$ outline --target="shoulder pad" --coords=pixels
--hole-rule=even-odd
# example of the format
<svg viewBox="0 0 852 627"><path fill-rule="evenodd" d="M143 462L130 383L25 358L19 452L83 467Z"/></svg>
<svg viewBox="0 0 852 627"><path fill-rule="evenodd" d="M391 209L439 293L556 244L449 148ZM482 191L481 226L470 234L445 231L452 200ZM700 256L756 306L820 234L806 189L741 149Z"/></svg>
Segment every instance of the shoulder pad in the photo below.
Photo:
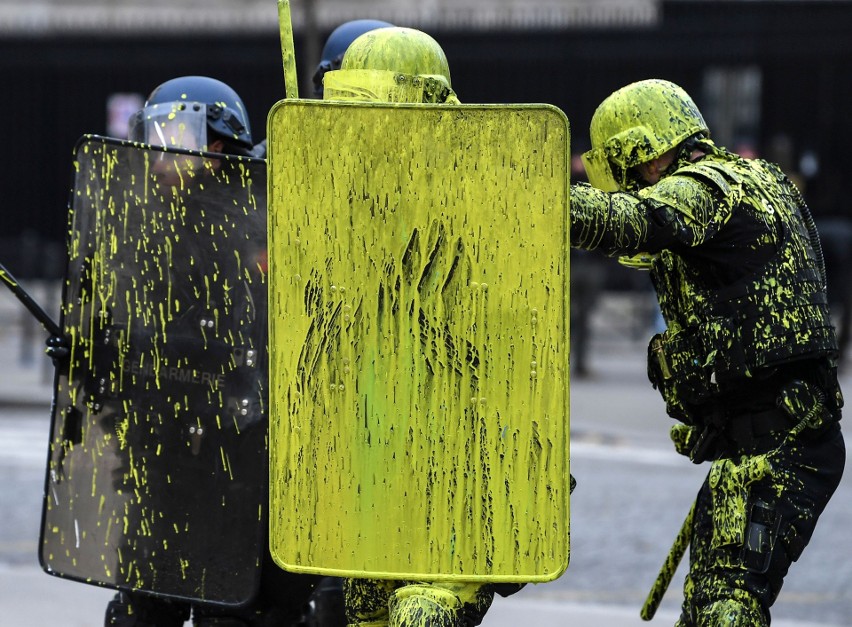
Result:
<svg viewBox="0 0 852 627"><path fill-rule="evenodd" d="M702 161L702 162L691 164L677 170L676 175L690 176L701 179L706 184L716 188L719 192L725 196L730 195L733 191L733 187L741 184L741 178L730 168L718 163L710 161Z"/></svg>
<svg viewBox="0 0 852 627"><path fill-rule="evenodd" d="M680 168L671 175L663 178L656 184L640 191L639 196L653 206L666 206L681 216L680 222L684 228L678 231L678 240L694 246L714 236L731 216L734 208L742 199L742 187L738 176L723 165L710 162L693 164Z"/></svg>

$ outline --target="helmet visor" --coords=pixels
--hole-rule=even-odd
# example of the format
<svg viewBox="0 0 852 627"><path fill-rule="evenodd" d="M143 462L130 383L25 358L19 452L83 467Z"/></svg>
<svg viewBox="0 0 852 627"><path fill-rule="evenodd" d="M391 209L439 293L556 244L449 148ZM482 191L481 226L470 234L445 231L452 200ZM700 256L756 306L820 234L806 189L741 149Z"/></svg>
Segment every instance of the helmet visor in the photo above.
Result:
<svg viewBox="0 0 852 627"><path fill-rule="evenodd" d="M149 105L134 115L130 120L128 136L130 140L157 146L182 148L192 150L207 150L207 108L203 103L183 102L174 102Z"/></svg>
<svg viewBox="0 0 852 627"><path fill-rule="evenodd" d="M439 104L447 102L454 94L445 78L437 75L408 75L385 70L348 69L328 72L324 77L324 99L397 103L430 103Z"/></svg>
<svg viewBox="0 0 852 627"><path fill-rule="evenodd" d="M583 154L581 157L587 176L589 183L594 187L603 191L610 192L618 191L620 187L613 173L611 164L604 150L600 149L592 149Z"/></svg>

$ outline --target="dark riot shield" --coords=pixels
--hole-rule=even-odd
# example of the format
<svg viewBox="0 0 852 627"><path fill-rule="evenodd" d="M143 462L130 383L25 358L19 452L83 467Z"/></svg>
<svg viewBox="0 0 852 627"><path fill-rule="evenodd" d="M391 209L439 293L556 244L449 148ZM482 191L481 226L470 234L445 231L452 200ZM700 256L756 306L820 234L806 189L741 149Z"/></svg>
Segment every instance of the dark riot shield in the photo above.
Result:
<svg viewBox="0 0 852 627"><path fill-rule="evenodd" d="M115 588L134 589L155 595L220 605L240 605L250 600L259 587L259 565L265 550L267 397L266 318L266 169L262 160L167 151L96 137L85 137L77 144L69 230L69 266L63 295L62 326L70 344L70 358L57 372L39 558L48 573Z"/></svg>

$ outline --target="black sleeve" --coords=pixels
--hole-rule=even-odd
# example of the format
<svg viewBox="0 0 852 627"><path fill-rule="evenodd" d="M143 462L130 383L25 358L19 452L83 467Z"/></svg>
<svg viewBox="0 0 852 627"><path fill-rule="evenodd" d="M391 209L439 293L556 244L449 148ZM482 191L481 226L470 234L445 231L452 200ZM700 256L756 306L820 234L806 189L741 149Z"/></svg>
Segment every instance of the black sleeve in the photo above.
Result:
<svg viewBox="0 0 852 627"><path fill-rule="evenodd" d="M609 255L632 255L640 253L655 253L680 241L686 227L682 215L666 204L653 200L647 200L631 194L616 192L603 192L585 183L577 183L571 186L571 246L591 250L599 250Z"/></svg>

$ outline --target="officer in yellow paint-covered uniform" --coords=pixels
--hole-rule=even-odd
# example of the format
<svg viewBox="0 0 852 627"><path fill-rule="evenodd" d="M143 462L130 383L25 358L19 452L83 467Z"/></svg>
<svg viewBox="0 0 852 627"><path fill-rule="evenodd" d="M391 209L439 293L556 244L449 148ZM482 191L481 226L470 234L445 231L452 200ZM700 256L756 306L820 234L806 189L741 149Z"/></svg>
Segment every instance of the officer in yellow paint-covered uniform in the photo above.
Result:
<svg viewBox="0 0 852 627"><path fill-rule="evenodd" d="M323 79L324 99L403 103L459 104L451 85L449 69L444 52L435 40L423 32L408 28L387 27L370 31L357 38L346 51L340 69L327 72ZM478 625L490 606L495 591L507 596L521 587L515 584L435 583L431 582L360 579L347 579L344 586L347 617L351 626L448 627Z"/></svg>
<svg viewBox="0 0 852 627"><path fill-rule="evenodd" d="M827 306L824 268L818 235L801 194L777 166L759 159L745 159L713 144L703 117L689 95L680 87L665 80L645 80L620 88L601 103L591 120L591 150L583 156L590 184L578 183L571 187L572 246L621 257L622 263L649 269L667 328L649 344L648 371L650 380L664 398L668 414L680 422L671 429L676 449L696 463L711 461L709 475L697 495L690 533L690 563L679 625L769 625L771 608L791 563L798 559L811 537L819 517L839 483L845 463L845 450L839 424L842 399L836 376L837 345Z"/></svg>

